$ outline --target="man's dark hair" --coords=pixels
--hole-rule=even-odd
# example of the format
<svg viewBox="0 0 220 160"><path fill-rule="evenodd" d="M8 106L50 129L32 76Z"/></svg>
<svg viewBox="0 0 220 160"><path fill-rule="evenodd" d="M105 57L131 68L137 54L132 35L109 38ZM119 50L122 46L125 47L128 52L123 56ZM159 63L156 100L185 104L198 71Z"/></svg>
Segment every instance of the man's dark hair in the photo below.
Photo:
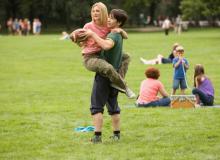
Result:
<svg viewBox="0 0 220 160"><path fill-rule="evenodd" d="M120 9L113 9L112 11L111 9L110 15L113 17L118 21L116 22L120 22L121 23L120 26L121 27L124 25L128 18L128 16L126 12L124 10Z"/></svg>

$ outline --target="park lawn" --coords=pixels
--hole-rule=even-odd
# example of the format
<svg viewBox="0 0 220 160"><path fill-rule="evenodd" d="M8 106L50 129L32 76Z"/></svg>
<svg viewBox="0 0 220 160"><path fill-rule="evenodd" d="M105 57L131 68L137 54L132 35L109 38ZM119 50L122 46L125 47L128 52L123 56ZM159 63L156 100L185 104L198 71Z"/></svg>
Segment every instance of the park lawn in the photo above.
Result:
<svg viewBox="0 0 220 160"><path fill-rule="evenodd" d="M125 95L119 94L119 103L122 109L121 120L121 141L117 143L110 141L109 137L111 134L111 122L109 117L106 112L104 113L103 144L94 145L88 142L93 133L78 133L74 131L75 127L92 125L89 109L91 89L94 77L94 73L88 71L83 67L80 52L80 48L68 41L59 41L59 35L43 35L39 36L20 37L10 36L0 36L0 153L0 159L28 160L31 159L47 160L86 159L96 160L100 159L112 160L116 159L127 160L157 159L204 160L215 160L220 159L220 108L183 109L157 108L139 109L134 107L134 100L128 100ZM215 104L220 104L220 72L219 68L220 62L220 29L201 29L197 30L190 30L179 36L173 33L166 37L163 33L130 33L128 40L124 41L124 51L129 52L132 59L126 79L129 86L138 94L140 82L144 79L144 72L147 66L140 63L139 57L154 58L159 52L167 57L174 42L178 42L184 46L185 50L185 56L188 60L190 64L190 68L187 72L187 77L189 88L186 92L190 95L193 83L193 66L198 63L204 64L206 72L214 84L215 90ZM172 79L173 69L171 65L155 65L161 70L161 75L160 79L164 84L169 93L171 93Z"/></svg>

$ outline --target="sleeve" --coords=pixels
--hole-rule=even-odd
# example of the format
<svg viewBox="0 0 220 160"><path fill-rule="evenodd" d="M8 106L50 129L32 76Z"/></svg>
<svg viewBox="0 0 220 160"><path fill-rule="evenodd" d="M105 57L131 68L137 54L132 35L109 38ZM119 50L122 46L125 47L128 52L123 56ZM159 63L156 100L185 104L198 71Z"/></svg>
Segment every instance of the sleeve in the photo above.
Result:
<svg viewBox="0 0 220 160"><path fill-rule="evenodd" d="M164 86L158 79L158 90L165 88L164 87Z"/></svg>
<svg viewBox="0 0 220 160"><path fill-rule="evenodd" d="M188 61L185 59L184 59L186 64L189 65Z"/></svg>
<svg viewBox="0 0 220 160"><path fill-rule="evenodd" d="M109 33L107 37L107 39L111 39L115 44L117 42L119 34L117 33Z"/></svg>
<svg viewBox="0 0 220 160"><path fill-rule="evenodd" d="M86 23L83 28L84 29L90 29L90 27L89 23Z"/></svg>

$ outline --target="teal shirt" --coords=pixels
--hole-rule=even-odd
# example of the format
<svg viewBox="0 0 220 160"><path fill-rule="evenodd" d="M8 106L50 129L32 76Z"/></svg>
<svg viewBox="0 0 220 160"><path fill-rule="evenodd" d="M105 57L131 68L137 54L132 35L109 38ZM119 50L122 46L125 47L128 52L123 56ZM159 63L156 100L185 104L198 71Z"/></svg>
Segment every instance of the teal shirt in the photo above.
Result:
<svg viewBox="0 0 220 160"><path fill-rule="evenodd" d="M117 70L120 68L122 59L122 51L123 41L122 37L120 33L110 33L107 35L107 39L110 39L114 41L114 45L113 48L112 48L108 50L103 50L101 54L101 57L107 61L109 63Z"/></svg>

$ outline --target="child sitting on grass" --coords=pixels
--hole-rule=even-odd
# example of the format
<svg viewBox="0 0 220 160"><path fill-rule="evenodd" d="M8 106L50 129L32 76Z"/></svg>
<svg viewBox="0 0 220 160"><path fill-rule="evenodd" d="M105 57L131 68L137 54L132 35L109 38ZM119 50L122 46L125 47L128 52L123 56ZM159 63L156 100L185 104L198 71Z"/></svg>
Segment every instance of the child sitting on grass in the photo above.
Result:
<svg viewBox="0 0 220 160"><path fill-rule="evenodd" d="M195 87L192 91L192 92L196 97L196 107L199 107L200 105L209 106L213 106L214 100L214 89L212 83L209 78L205 75L204 67L200 64L198 64L195 66L194 73L194 87Z"/></svg>

